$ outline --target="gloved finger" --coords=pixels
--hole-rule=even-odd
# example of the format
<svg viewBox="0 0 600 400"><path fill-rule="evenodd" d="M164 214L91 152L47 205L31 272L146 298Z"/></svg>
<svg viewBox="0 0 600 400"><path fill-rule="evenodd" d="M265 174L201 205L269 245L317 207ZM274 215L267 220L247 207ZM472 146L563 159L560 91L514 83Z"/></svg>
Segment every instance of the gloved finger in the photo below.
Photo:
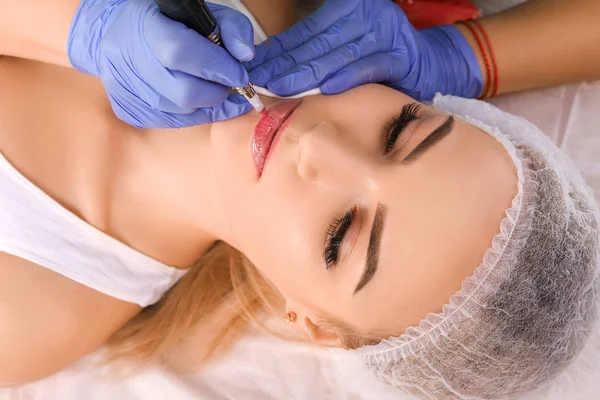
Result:
<svg viewBox="0 0 600 400"><path fill-rule="evenodd" d="M377 53L364 58L360 59L344 68L320 85L322 93L330 95L341 93L358 86L369 83L376 83L388 81L395 78L395 75L403 73L400 71L396 71L394 67L394 61L390 54L386 52L384 53ZM405 70L409 69L405 62L400 64L406 65Z"/></svg>
<svg viewBox="0 0 600 400"><path fill-rule="evenodd" d="M343 46L329 53L322 57L300 65L294 68L288 73L283 75L268 83L267 88L279 96L289 96L319 87L324 82L340 70L362 58L384 50L385 46L379 43L373 38L369 36L365 36L358 42L354 42Z"/></svg>
<svg viewBox="0 0 600 400"><path fill-rule="evenodd" d="M103 83L109 96L113 96L115 101L122 103L122 106L125 110L131 108L136 109L151 108L156 110L172 112L176 111L183 114L195 111L193 108L183 108L176 105L164 97L155 88L172 90L172 86L178 84L171 73L157 63L141 63L136 72L137 77L124 80L122 78L128 71L123 72L119 66L119 62L109 63L107 67L101 68L99 76ZM152 77L156 84L153 88L143 77ZM129 103L133 107L128 107Z"/></svg>
<svg viewBox="0 0 600 400"><path fill-rule="evenodd" d="M143 118L147 108L141 99L131 96L133 99L134 106L130 108L130 104L117 96L113 95L109 89L107 92L110 103L114 113L120 120L136 128L144 128L145 126ZM131 112L132 108L136 112Z"/></svg>
<svg viewBox="0 0 600 400"><path fill-rule="evenodd" d="M148 105L157 111L164 112L180 114L184 115L185 114L190 114L196 111L196 108L183 108L174 103L167 98L157 93L156 92L156 97L152 101L152 105Z"/></svg>
<svg viewBox="0 0 600 400"><path fill-rule="evenodd" d="M265 86L268 82L290 70L300 64L306 63L314 59L321 57L337 48L349 43L355 41L361 37L366 33L363 29L359 28L355 22L350 19L345 19L327 29L324 33L318 35L312 38L307 42L296 48L278 56L251 71L249 75L252 82L260 86Z"/></svg>
<svg viewBox="0 0 600 400"><path fill-rule="evenodd" d="M254 31L251 21L242 13L227 7L211 4L211 8L219 26L220 26L222 39L225 47L232 56L242 62L249 61L255 56L254 35Z"/></svg>
<svg viewBox="0 0 600 400"><path fill-rule="evenodd" d="M243 114L253 109L251 105L241 96L237 94L232 94L222 105L215 107L198 109L192 113L183 115L174 113L161 112L150 108L138 98L134 96L125 99L117 96L109 95L109 99L116 116L121 120L128 124L138 128L179 128L204 124L233 118Z"/></svg>
<svg viewBox="0 0 600 400"><path fill-rule="evenodd" d="M224 102L221 106L213 107L209 111L211 117L210 119L213 123L216 122L231 119L254 110L251 104L242 96L238 94L232 94L229 99Z"/></svg>
<svg viewBox="0 0 600 400"><path fill-rule="evenodd" d="M210 81L218 83L225 86L234 87L244 86L248 84L249 78L245 68L223 48L216 45L181 23L176 22L158 12L150 17L152 21L144 24L144 34L148 45L153 54L162 65L172 71L180 71Z"/></svg>
<svg viewBox="0 0 600 400"><path fill-rule="evenodd" d="M280 56L285 53L282 42L275 36L268 39L260 44L256 48L256 52L254 58L249 62L244 62L244 67L249 71L259 68L266 62L270 60Z"/></svg>
<svg viewBox="0 0 600 400"><path fill-rule="evenodd" d="M227 100L220 105L215 107L199 109L194 113L182 116L175 116L177 123L183 126L200 125L198 124L212 123L234 118L253 110L253 108L243 96L233 93Z"/></svg>
<svg viewBox="0 0 600 400"><path fill-rule="evenodd" d="M114 89L125 92L133 92L142 100L151 107L159 111L183 114L194 112L197 108L214 106L222 103L230 95L230 88L214 82L207 81L179 71L171 71L157 62L144 62L136 66L136 74L140 79L129 79L121 84L122 87ZM122 81L123 72L114 64L113 67L104 69L103 74L111 74L110 77L103 76L103 82L113 82L117 84Z"/></svg>
<svg viewBox="0 0 600 400"><path fill-rule="evenodd" d="M181 114L186 114L200 108L212 107L219 105L225 101L231 93L231 88L222 85L214 82L208 81L177 71L171 71L172 79L166 80L161 80L154 85L155 90L161 95L156 104L149 104L153 107L161 111L176 113ZM187 112L184 110L191 110Z"/></svg>
<svg viewBox="0 0 600 400"><path fill-rule="evenodd" d="M301 45L307 42L315 36L322 33L338 21L352 14L358 2L364 0L329 0L312 14L306 18L297 23L287 30L271 38L262 44L258 46L255 58L245 66L250 70Z"/></svg>

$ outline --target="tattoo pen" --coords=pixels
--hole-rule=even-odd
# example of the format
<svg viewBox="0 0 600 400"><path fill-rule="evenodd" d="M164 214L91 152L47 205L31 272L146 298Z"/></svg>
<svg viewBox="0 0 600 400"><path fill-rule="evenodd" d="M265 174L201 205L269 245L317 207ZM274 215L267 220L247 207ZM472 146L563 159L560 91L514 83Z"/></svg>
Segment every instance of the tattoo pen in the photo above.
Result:
<svg viewBox="0 0 600 400"><path fill-rule="evenodd" d="M214 16L206 4L204 0L154 0L163 14L170 18L187 26L217 45L223 46L219 27ZM252 84L249 82L247 86L241 87L234 87L233 90L244 96L257 112L262 114L266 108L259 98Z"/></svg>

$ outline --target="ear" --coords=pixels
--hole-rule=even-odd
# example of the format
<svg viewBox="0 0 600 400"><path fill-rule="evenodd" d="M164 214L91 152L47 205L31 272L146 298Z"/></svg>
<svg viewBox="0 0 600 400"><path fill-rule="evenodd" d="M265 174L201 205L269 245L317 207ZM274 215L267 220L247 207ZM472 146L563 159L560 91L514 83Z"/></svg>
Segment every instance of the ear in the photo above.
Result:
<svg viewBox="0 0 600 400"><path fill-rule="evenodd" d="M306 334L312 342L324 346L330 347L347 348L344 344L340 332L333 328L318 324L315 324L309 317L305 317L301 322L302 327Z"/></svg>

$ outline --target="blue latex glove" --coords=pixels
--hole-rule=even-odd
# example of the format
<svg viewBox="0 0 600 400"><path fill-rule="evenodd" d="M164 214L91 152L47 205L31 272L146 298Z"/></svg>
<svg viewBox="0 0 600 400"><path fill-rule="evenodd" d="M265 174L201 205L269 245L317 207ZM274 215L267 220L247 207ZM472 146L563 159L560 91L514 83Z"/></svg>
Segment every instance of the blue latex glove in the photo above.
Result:
<svg viewBox="0 0 600 400"><path fill-rule="evenodd" d="M250 72L250 79L255 85L262 86L281 96L290 96L318 87L326 94L337 94L365 83L380 82L404 92L417 100L431 99L437 91L463 97L477 97L482 90L483 78L476 56L463 35L454 26L443 26L418 31L411 25L402 9L390 0L327 0L322 7L309 17L257 47L256 57L246 65Z"/></svg>
<svg viewBox="0 0 600 400"><path fill-rule="evenodd" d="M104 85L115 113L121 120L136 127L181 127L202 124L235 117L252 109L250 105L242 96L232 93L230 87L245 86L249 81L248 74L240 62L251 60L255 53L252 23L242 14L229 8L209 3L209 7L220 25L223 42L229 53L187 27L164 16L152 0L82 0L73 20L68 41L68 55L73 66L80 71L99 77Z"/></svg>

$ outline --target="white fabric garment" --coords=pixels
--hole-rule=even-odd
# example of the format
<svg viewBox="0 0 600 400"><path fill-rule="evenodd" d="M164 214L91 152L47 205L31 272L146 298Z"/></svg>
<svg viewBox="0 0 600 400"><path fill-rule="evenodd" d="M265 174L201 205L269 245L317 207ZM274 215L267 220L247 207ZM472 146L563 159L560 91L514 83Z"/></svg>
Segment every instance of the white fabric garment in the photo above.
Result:
<svg viewBox="0 0 600 400"><path fill-rule="evenodd" d="M0 251L26 259L103 293L142 306L146 306L159 300L163 293L179 280L185 272L165 265L125 245L91 226L63 207L22 175L0 153Z"/></svg>
<svg viewBox="0 0 600 400"><path fill-rule="evenodd" d="M255 86L256 92L261 95L281 99L294 99L301 98L309 96L318 95L322 93L320 88L317 88L291 96L280 96L275 94L269 90L263 87Z"/></svg>

